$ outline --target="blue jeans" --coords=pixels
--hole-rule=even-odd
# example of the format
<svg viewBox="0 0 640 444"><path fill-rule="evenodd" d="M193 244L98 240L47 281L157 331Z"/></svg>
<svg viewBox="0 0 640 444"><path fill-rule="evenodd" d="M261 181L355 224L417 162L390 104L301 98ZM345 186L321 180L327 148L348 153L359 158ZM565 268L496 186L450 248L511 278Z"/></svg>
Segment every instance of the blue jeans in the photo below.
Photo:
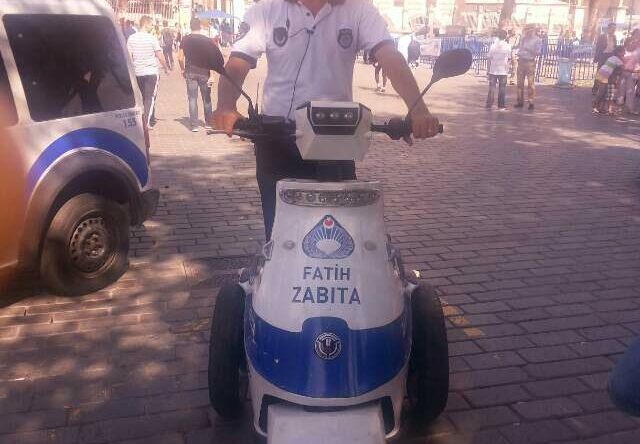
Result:
<svg viewBox="0 0 640 444"><path fill-rule="evenodd" d="M198 124L198 101L197 103L198 90L200 90L203 102L205 122L207 124L210 122L212 115L211 89L208 84L208 76L197 74L186 73L186 82L189 106L190 125L195 128Z"/></svg>
<svg viewBox="0 0 640 444"><path fill-rule="evenodd" d="M640 337L632 344L619 361L609 376L608 385L608 389L610 397L614 404L620 409L631 415L640 416Z"/></svg>
<svg viewBox="0 0 640 444"><path fill-rule="evenodd" d="M496 84L498 84L498 108L505 108L506 94L507 75L497 75L489 74L489 90L486 103L486 107L490 108L493 106L494 98L495 94Z"/></svg>

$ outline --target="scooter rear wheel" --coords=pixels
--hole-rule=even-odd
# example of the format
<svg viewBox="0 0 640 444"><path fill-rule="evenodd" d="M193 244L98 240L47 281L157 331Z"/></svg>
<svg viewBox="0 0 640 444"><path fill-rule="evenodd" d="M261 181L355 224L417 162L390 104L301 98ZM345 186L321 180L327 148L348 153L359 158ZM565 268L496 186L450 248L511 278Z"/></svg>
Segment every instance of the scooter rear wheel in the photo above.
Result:
<svg viewBox="0 0 640 444"><path fill-rule="evenodd" d="M411 297L412 311L412 347L407 385L407 393L411 408L410 416L415 425L426 426L437 418L445 408L448 399L449 377L448 345L443 310L438 296L433 288L425 284L420 284L413 292Z"/></svg>
<svg viewBox="0 0 640 444"><path fill-rule="evenodd" d="M222 287L217 297L214 309L211 331L208 374L209 394L211 405L222 418L233 419L239 417L242 411L242 401L240 397L240 369L243 356L243 320L245 304L245 292L239 285L227 285Z"/></svg>

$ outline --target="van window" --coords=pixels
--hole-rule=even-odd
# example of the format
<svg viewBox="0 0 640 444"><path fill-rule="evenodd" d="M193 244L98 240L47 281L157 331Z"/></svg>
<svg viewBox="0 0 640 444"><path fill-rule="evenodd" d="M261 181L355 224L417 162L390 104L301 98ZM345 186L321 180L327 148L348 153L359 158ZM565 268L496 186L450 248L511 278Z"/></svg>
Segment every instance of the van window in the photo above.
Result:
<svg viewBox="0 0 640 444"><path fill-rule="evenodd" d="M32 119L36 121L42 121L135 107L135 100L125 56L113 23L106 17L92 16L38 14L22 15L4 15L4 24L22 82Z"/></svg>
<svg viewBox="0 0 640 444"><path fill-rule="evenodd" d="M13 96L10 88L7 71L5 67L4 62L0 54L0 106L4 111L2 116L0 116L0 126L12 125L18 122L18 118Z"/></svg>

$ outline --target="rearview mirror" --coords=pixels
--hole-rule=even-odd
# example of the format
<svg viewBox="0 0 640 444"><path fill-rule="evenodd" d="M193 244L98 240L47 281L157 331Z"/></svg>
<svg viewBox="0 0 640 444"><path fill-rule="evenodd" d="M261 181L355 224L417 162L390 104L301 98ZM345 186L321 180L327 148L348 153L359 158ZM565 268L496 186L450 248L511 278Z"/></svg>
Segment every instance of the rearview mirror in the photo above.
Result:
<svg viewBox="0 0 640 444"><path fill-rule="evenodd" d="M468 49L458 48L445 52L438 57L433 67L433 76L431 81L434 83L439 80L461 75L467 72L470 68L473 61L472 54Z"/></svg>

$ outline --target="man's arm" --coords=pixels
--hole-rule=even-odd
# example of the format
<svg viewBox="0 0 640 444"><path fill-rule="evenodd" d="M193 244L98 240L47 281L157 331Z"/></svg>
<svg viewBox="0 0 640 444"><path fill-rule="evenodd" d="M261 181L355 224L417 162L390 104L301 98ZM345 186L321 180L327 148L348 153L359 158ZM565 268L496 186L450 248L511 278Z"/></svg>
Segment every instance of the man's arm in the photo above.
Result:
<svg viewBox="0 0 640 444"><path fill-rule="evenodd" d="M390 44L385 44L377 49L373 55L379 62L394 88L404 101L407 107L411 107L418 100L420 93L417 83L403 56ZM415 107L410 114L412 122L413 136L419 139L432 137L438 134L438 130L439 124L438 119L431 115L424 101L420 99Z"/></svg>
<svg viewBox="0 0 640 444"><path fill-rule="evenodd" d="M156 59L158 60L164 71L166 74L168 71L167 66L164 59L163 52L160 50L156 50L155 53Z"/></svg>
<svg viewBox="0 0 640 444"><path fill-rule="evenodd" d="M178 55L178 59L179 65L182 73L184 76L186 67L185 61L185 57L183 48L181 47L179 50Z"/></svg>
<svg viewBox="0 0 640 444"><path fill-rule="evenodd" d="M217 108L213 115L213 127L219 130L223 130L231 137L233 128L237 120L242 117L237 111L236 104L240 94L236 87L224 76L220 76L218 88L218 95ZM239 57L231 56L228 61L225 67L228 76L232 79L234 83L240 87L242 86L251 67L249 62Z"/></svg>

